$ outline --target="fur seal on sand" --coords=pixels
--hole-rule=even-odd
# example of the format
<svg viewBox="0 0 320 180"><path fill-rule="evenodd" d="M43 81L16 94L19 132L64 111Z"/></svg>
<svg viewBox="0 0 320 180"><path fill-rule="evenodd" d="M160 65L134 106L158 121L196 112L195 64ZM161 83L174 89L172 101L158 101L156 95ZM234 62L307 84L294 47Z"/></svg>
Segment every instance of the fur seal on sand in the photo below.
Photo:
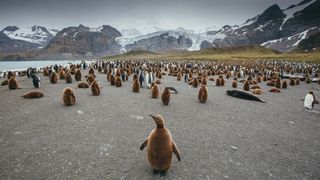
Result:
<svg viewBox="0 0 320 180"><path fill-rule="evenodd" d="M43 93L39 92L29 92L21 96L27 99L39 98L43 97Z"/></svg>
<svg viewBox="0 0 320 180"><path fill-rule="evenodd" d="M9 80L8 81L8 87L10 90L17 89L18 89L18 85L19 87L18 82L17 80L16 80L14 76L11 76Z"/></svg>
<svg viewBox="0 0 320 180"><path fill-rule="evenodd" d="M147 158L150 165L153 170L153 174L157 174L160 173L160 176L164 176L167 170L171 167L172 159L172 154L174 153L179 161L181 161L180 154L180 153L177 147L172 138L170 131L165 127L165 123L163 118L162 116L157 114L158 115L150 115L154 120L156 124L156 128L152 131L147 139L141 144L140 149L141 150L143 150L146 146L147 148Z"/></svg>
<svg viewBox="0 0 320 180"><path fill-rule="evenodd" d="M200 89L199 88L198 98L201 103L205 103L207 101L208 97L208 91L207 86L203 85L202 85Z"/></svg>
<svg viewBox="0 0 320 180"><path fill-rule="evenodd" d="M76 101L75 93L74 93L73 89L72 89L68 87L64 89L62 93L62 98L64 105L69 106L74 105Z"/></svg>
<svg viewBox="0 0 320 180"><path fill-rule="evenodd" d="M78 88L89 88L89 87L88 83L84 82L80 82L78 85Z"/></svg>
<svg viewBox="0 0 320 180"><path fill-rule="evenodd" d="M54 72L52 72L50 76L50 82L54 84L57 83L58 77L57 79L57 74Z"/></svg>
<svg viewBox="0 0 320 180"><path fill-rule="evenodd" d="M100 94L101 90L99 86L96 81L93 81L91 84L91 89L93 97L94 96L98 96Z"/></svg>
<svg viewBox="0 0 320 180"><path fill-rule="evenodd" d="M170 92L168 88L165 88L162 94L162 101L164 105L168 105L170 100Z"/></svg>
<svg viewBox="0 0 320 180"><path fill-rule="evenodd" d="M227 91L227 95L234 97L241 98L239 99L253 100L265 103L266 102L262 100L253 94L253 93L241 90L227 90L226 93Z"/></svg>

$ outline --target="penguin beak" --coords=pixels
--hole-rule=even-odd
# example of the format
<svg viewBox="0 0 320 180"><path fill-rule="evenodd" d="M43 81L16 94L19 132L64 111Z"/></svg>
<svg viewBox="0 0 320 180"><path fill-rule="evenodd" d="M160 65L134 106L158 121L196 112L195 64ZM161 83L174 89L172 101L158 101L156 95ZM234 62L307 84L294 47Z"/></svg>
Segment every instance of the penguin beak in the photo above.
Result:
<svg viewBox="0 0 320 180"><path fill-rule="evenodd" d="M154 120L155 118L155 116L151 114L148 115L151 116Z"/></svg>

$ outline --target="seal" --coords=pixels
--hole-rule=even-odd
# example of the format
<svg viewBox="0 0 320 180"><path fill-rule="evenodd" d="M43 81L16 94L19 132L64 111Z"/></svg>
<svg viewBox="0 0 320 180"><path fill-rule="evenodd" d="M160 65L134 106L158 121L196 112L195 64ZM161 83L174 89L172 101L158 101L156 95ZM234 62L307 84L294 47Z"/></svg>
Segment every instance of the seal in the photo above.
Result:
<svg viewBox="0 0 320 180"><path fill-rule="evenodd" d="M40 98L44 96L43 93L39 92L29 92L21 96L27 99Z"/></svg>
<svg viewBox="0 0 320 180"><path fill-rule="evenodd" d="M238 98L242 99L251 100L258 101L263 103L267 103L266 102L262 100L255 95L253 93L241 90L228 90L226 91L227 95Z"/></svg>

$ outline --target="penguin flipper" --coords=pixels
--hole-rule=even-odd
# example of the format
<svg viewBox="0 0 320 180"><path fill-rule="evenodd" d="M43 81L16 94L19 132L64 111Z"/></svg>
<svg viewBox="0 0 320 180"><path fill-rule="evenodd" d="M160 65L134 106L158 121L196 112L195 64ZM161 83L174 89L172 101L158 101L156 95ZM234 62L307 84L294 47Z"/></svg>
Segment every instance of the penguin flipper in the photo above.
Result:
<svg viewBox="0 0 320 180"><path fill-rule="evenodd" d="M147 139L141 144L140 149L141 150L143 150L147 145L148 139Z"/></svg>
<svg viewBox="0 0 320 180"><path fill-rule="evenodd" d="M172 141L173 151L173 152L177 157L178 160L181 161L180 153L175 143Z"/></svg>

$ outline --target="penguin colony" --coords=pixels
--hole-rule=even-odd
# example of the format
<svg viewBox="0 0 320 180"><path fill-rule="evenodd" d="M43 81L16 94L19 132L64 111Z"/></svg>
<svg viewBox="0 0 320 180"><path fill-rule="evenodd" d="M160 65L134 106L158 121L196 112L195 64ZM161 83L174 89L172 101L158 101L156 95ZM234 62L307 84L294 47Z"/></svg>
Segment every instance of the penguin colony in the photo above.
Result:
<svg viewBox="0 0 320 180"><path fill-rule="evenodd" d="M309 74L306 74L306 78L292 77L289 80L289 87L287 81L283 79L275 72L265 69L256 74L248 70L237 69L235 70L228 69L220 70L212 68L208 69L185 68L173 66L166 66L163 68L167 73L161 71L162 68L150 65L144 72L141 68L133 68L133 64L129 64L124 68L119 68L114 71L110 68L98 66L98 71L107 75L107 81L109 81L111 86L122 87L125 82L132 74L132 92L139 93L141 88L146 89L145 79L139 75L145 72L149 73L148 77L152 77L153 81L150 86L151 98L158 98L160 93L158 84L162 84L160 80L163 75L169 74L170 76L177 77L176 81L185 82L192 87L199 89L198 94L198 99L200 103L206 103L208 99L208 90L210 86L210 81L215 81L215 86L229 86L224 78L231 79L231 87L237 89L239 84L243 83L243 90L251 92L256 95L260 95L263 93L281 93L281 89L285 89L292 88L299 85L301 80L306 84L313 83ZM148 161L152 169L154 174L160 174L161 177L168 171L171 166L173 153L177 156L178 160L181 162L180 153L171 136L170 131L166 129L164 120L161 115L150 115L157 125L140 147L141 151L146 148ZM68 70L60 67L57 72L44 68L42 72L44 77L48 76L50 83L54 84L58 83L58 77L65 80L68 84L73 83L73 74L76 81L81 81L82 77L82 73L78 66L74 66ZM90 88L93 96L97 96L101 94L101 88L97 82L94 67L90 67L87 77L87 82L79 82L75 88ZM73 106L76 102L76 98L75 91L70 87L66 87L62 92L62 101L65 106ZM13 72L8 72L7 79L3 81L1 85L6 85L10 89L20 89L19 84ZM162 104L168 106L170 102L172 92L169 87L165 87L161 95ZM45 97L42 92L32 91L22 95L23 98L30 99ZM270 86L269 90L263 91L263 85ZM40 88L40 85L34 84L34 88ZM218 76L216 79L209 76ZM300 68L294 71L302 71ZM141 77L144 81L140 81ZM156 81L154 77L158 78Z"/></svg>

